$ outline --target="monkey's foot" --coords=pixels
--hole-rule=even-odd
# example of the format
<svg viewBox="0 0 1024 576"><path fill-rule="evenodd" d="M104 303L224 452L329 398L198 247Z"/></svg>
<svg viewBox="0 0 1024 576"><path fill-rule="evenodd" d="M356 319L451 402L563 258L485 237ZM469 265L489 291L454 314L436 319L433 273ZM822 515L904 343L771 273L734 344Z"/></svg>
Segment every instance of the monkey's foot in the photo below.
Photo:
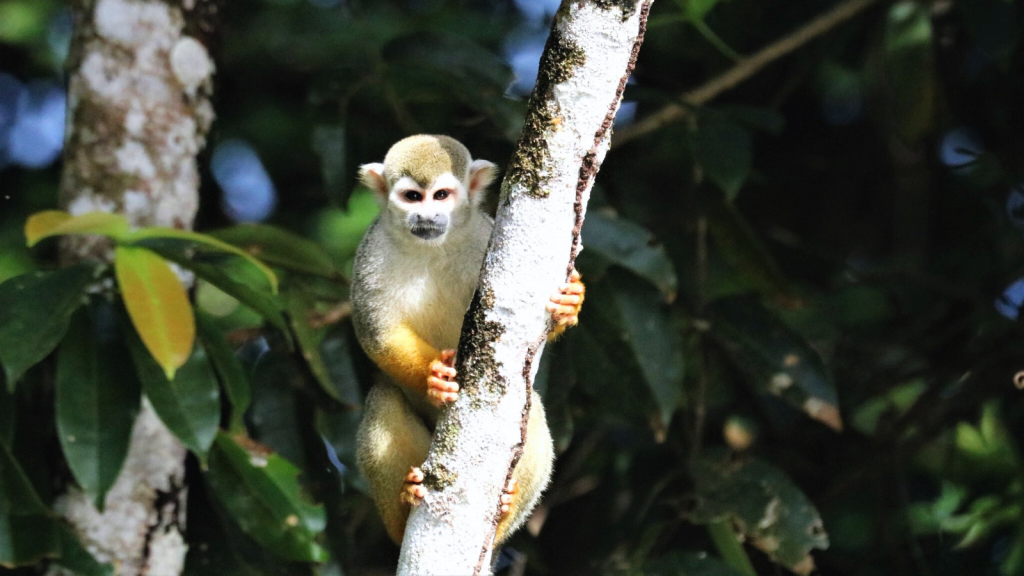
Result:
<svg viewBox="0 0 1024 576"><path fill-rule="evenodd" d="M560 286L557 293L552 296L546 308L551 314L555 324L554 331L555 335L559 334L567 328L576 325L578 321L578 317L585 295L585 287L581 281L579 271L573 270L569 282Z"/></svg>
<svg viewBox="0 0 1024 576"><path fill-rule="evenodd" d="M457 371L453 367L456 350L443 350L439 359L432 362L430 366L431 374L427 379L427 398L433 404L439 407L445 404L453 402L458 398L459 386L454 380Z"/></svg>
<svg viewBox="0 0 1024 576"><path fill-rule="evenodd" d="M508 484L504 489L500 499L500 505L501 519L503 519L510 513L512 505L518 493L518 486L516 480L511 479Z"/></svg>
<svg viewBox="0 0 1024 576"><path fill-rule="evenodd" d="M400 494L400 501L404 504L412 506L418 506L426 495L426 489L422 484L424 478L424 474L420 468L413 466L405 476L403 488Z"/></svg>

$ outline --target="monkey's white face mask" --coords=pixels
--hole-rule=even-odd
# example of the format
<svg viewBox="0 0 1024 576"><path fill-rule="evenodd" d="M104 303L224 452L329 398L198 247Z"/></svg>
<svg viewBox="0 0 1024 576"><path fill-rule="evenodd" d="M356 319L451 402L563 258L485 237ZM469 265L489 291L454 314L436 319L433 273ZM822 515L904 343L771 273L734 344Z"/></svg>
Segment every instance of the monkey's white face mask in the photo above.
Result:
<svg viewBox="0 0 1024 576"><path fill-rule="evenodd" d="M363 181L371 185L382 204L382 217L392 232L402 231L401 238L418 244L437 245L443 244L453 231L461 230L466 221L472 217L483 197L483 190L493 178L495 168L493 164L482 159L472 162L465 178L461 179L448 172L439 175L427 186L423 186L411 177L402 176L389 185L384 178L384 164L369 164L362 167Z"/></svg>

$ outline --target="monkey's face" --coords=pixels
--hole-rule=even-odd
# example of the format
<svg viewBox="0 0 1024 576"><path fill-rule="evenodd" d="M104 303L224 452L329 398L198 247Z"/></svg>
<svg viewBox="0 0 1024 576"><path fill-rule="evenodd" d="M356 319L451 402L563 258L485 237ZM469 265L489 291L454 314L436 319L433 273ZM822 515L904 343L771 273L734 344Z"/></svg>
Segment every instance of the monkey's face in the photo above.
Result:
<svg viewBox="0 0 1024 576"><path fill-rule="evenodd" d="M471 208L466 187L460 180L450 173L439 175L429 186L423 187L410 177L402 177L394 183L389 194L387 209L389 219L417 240L433 244L443 243L450 230L459 227Z"/></svg>

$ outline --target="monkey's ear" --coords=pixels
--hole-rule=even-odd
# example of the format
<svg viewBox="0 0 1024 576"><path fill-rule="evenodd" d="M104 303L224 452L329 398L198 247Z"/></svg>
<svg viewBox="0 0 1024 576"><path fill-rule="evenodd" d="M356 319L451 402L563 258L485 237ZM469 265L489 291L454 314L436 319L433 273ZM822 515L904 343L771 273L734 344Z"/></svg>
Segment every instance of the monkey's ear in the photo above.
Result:
<svg viewBox="0 0 1024 576"><path fill-rule="evenodd" d="M497 168L493 163L486 160L479 159L473 161L470 166L467 186L469 198L476 204L484 197L480 193L493 181L497 174Z"/></svg>
<svg viewBox="0 0 1024 576"><path fill-rule="evenodd" d="M359 172L359 177L362 184L376 193L380 199L386 200L389 192L387 182L383 175L385 167L382 163L369 163L361 166Z"/></svg>

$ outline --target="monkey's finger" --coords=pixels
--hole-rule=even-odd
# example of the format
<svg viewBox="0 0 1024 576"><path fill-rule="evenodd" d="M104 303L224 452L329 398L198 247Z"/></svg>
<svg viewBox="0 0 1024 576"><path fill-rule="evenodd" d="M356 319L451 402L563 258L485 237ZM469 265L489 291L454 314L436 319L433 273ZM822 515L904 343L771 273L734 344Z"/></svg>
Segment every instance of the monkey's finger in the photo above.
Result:
<svg viewBox="0 0 1024 576"><path fill-rule="evenodd" d="M559 304L577 306L582 303L582 298L580 295L570 294L560 294L551 295L550 301Z"/></svg>
<svg viewBox="0 0 1024 576"><path fill-rule="evenodd" d="M418 484L423 482L424 478L424 474L420 468L416 467L411 467L404 480L408 483Z"/></svg>
<svg viewBox="0 0 1024 576"><path fill-rule="evenodd" d="M574 269L573 269L570 275L570 281L574 283L578 283L581 278L581 276L578 270Z"/></svg>
<svg viewBox="0 0 1024 576"><path fill-rule="evenodd" d="M569 284L563 284L558 287L558 292L562 294L582 294L585 289L584 285L580 283L571 283Z"/></svg>
<svg viewBox="0 0 1024 576"><path fill-rule="evenodd" d="M547 310L551 312L553 316L557 318L564 317L576 316L577 312L575 306L561 305L553 303L549 303L546 308Z"/></svg>
<svg viewBox="0 0 1024 576"><path fill-rule="evenodd" d="M456 354L456 350L452 349L448 349L441 352L441 362L449 367L453 365L453 362Z"/></svg>
<svg viewBox="0 0 1024 576"><path fill-rule="evenodd" d="M428 385L431 390L442 392L459 392L459 386L457 383L432 376L428 378Z"/></svg>
<svg viewBox="0 0 1024 576"><path fill-rule="evenodd" d="M504 492L509 495L518 493L518 482L514 479L510 479L509 484L505 487Z"/></svg>
<svg viewBox="0 0 1024 576"><path fill-rule="evenodd" d="M457 373L455 369L442 363L439 361L434 361L431 365L431 370L434 376L441 379L454 379Z"/></svg>

